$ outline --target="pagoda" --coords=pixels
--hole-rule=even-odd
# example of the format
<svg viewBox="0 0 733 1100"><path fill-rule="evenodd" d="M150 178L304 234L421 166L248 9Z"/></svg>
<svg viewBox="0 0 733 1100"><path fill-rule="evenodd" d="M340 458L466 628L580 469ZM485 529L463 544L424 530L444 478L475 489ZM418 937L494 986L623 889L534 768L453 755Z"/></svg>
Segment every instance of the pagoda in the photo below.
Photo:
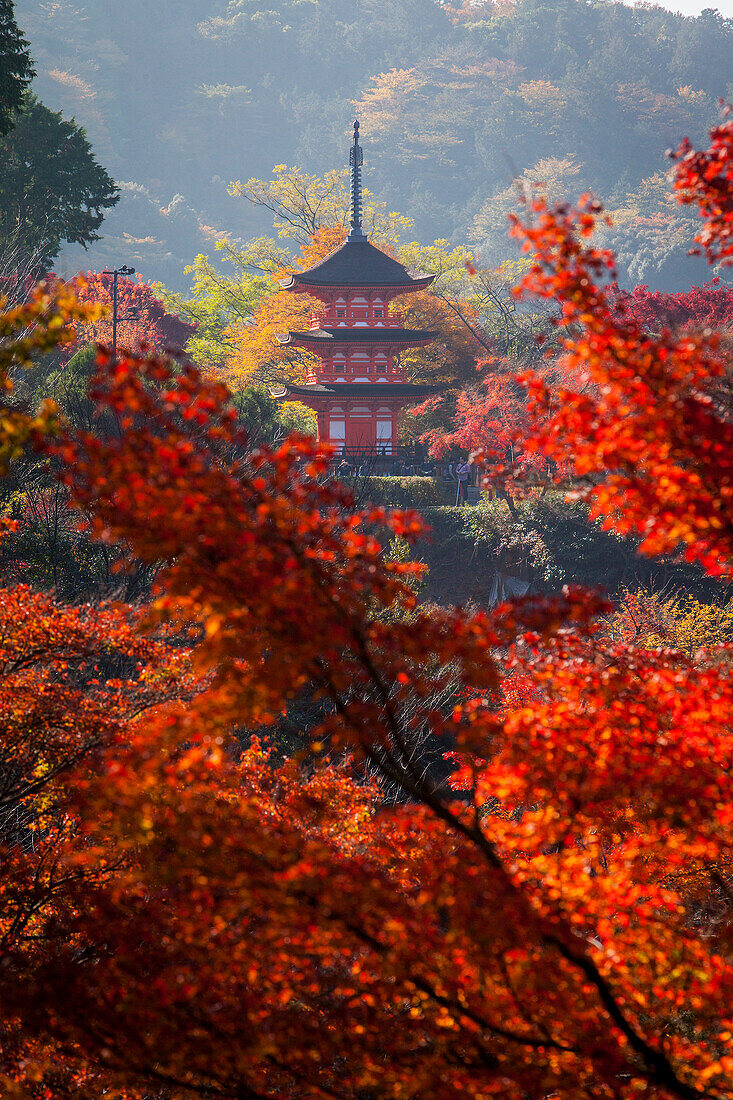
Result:
<svg viewBox="0 0 733 1100"><path fill-rule="evenodd" d="M300 401L317 413L319 442L330 444L342 455L395 455L397 420L402 409L437 391L437 387L413 384L406 380L398 358L402 350L431 344L437 334L433 331L404 329L401 315L389 309L393 298L429 287L435 275L410 275L404 266L369 242L362 228L362 180L363 150L359 143L359 122L354 123L354 140L350 151L351 227L345 242L319 263L280 282L281 288L296 293L307 293L323 302L323 311L312 315L309 331L278 334L279 343L307 349L319 357L319 365L309 371L304 385L287 384L270 391L275 399Z"/></svg>

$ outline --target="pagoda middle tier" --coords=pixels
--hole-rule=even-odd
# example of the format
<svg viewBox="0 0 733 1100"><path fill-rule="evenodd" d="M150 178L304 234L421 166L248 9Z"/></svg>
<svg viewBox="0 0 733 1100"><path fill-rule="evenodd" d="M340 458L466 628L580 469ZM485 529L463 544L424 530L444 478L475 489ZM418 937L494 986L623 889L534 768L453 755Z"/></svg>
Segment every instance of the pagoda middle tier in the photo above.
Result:
<svg viewBox="0 0 733 1100"><path fill-rule="evenodd" d="M430 331L401 328L399 319L390 317L385 306L371 306L371 314L385 314L383 322L360 320L367 311L363 305L363 296L356 295L336 300L343 303L343 307L337 304L331 312L337 314L336 318L322 314L313 318L311 330L278 335L278 342L306 349L316 354L320 361L319 366L308 371L307 382L385 382L404 381L404 373L396 358L398 353L407 348L424 346L434 340L436 334ZM351 315L338 320L338 314Z"/></svg>

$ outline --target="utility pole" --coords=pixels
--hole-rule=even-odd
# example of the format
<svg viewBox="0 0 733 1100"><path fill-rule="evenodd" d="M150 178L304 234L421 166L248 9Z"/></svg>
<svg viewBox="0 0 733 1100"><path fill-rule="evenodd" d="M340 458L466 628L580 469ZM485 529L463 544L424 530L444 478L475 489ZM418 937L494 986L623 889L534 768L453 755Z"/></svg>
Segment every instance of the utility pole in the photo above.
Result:
<svg viewBox="0 0 733 1100"><path fill-rule="evenodd" d="M113 324L112 357L114 363L117 357L117 333L118 311L118 277L121 275L125 277L135 274L135 269L124 265L118 269L103 271L102 274L113 276Z"/></svg>

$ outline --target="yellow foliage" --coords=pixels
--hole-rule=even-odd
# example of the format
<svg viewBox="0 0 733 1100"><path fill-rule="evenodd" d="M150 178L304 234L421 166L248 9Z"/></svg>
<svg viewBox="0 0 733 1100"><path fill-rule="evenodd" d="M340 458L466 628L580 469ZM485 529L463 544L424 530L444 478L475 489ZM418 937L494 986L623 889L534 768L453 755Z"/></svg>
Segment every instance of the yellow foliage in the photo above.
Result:
<svg viewBox="0 0 733 1100"><path fill-rule="evenodd" d="M12 375L17 368L30 366L35 356L44 354L60 346L73 343L76 338L75 324L91 323L101 315L101 308L95 304L81 304L76 297L74 286L57 281L48 281L37 286L27 303L5 311L5 300L0 297L0 473L6 473L10 462L20 455L29 439L54 432L59 411L54 401L45 400L38 409L28 410L11 405L14 386Z"/></svg>
<svg viewBox="0 0 733 1100"><path fill-rule="evenodd" d="M306 294L297 294L281 290L264 298L247 323L233 325L225 333L228 344L234 348L226 363L225 379L235 389L258 382L283 381L305 383L308 368L317 366L319 359L308 351L277 343L277 333L309 330L311 313L322 308L320 302ZM276 273L275 278L280 280L295 272L305 270L316 264L343 242L343 229L332 226L319 229L303 246L300 254L293 265Z"/></svg>
<svg viewBox="0 0 733 1100"><path fill-rule="evenodd" d="M676 88L677 95L682 99L695 106L704 106L707 101L707 95L705 91L694 89L690 84Z"/></svg>
<svg viewBox="0 0 733 1100"><path fill-rule="evenodd" d="M723 605L706 604L687 594L682 594L666 599L660 594L641 589L635 592L626 591L615 615L608 621L608 632L612 639L632 643L649 649L666 648L679 650L691 659L702 650L713 651L733 643L733 601Z"/></svg>
<svg viewBox="0 0 733 1100"><path fill-rule="evenodd" d="M551 82L546 80L534 80L519 85L517 91L528 107L533 110L561 112L567 106L567 98L559 88Z"/></svg>
<svg viewBox="0 0 733 1100"><path fill-rule="evenodd" d="M350 200L347 169L329 172L322 177L307 175L297 168L278 165L273 169L274 178L268 181L252 178L243 183L239 181L231 182L228 189L231 195L244 197L254 205L270 210L275 216L274 226L279 236L293 239L305 246L313 235L324 228L340 228L343 240L349 220ZM414 227L412 220L397 212L389 211L385 202L375 202L373 196L366 188L363 193L363 227L368 236L377 243L381 241L397 242L401 234Z"/></svg>
<svg viewBox="0 0 733 1100"><path fill-rule="evenodd" d="M473 322L477 321L475 308L468 302L452 303L426 290L402 297L399 302L406 327L432 330L437 332L437 337L433 343L421 348L409 349L402 353L400 360L409 380L453 384L458 380L465 382L475 380L475 370L478 347L463 319Z"/></svg>

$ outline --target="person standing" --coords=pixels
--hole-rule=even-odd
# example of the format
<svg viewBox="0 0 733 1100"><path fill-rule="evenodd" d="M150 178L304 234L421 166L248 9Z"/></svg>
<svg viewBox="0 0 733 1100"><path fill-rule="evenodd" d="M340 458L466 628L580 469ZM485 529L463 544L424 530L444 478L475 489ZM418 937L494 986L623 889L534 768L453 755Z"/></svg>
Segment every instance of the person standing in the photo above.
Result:
<svg viewBox="0 0 733 1100"><path fill-rule="evenodd" d="M455 470L458 481L456 504L458 506L468 503L468 487L471 469L470 464L466 461L461 461L456 465Z"/></svg>

